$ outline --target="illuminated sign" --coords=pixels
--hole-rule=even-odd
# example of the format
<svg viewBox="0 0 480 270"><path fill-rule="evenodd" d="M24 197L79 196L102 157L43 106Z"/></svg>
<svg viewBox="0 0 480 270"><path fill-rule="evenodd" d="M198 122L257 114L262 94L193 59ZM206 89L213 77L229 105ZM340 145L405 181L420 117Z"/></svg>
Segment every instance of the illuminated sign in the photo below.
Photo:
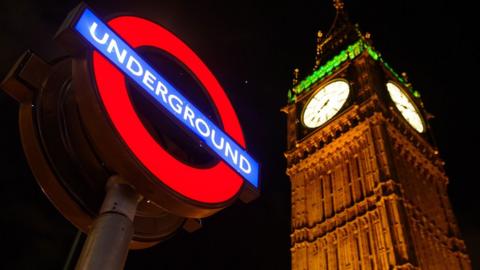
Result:
<svg viewBox="0 0 480 270"><path fill-rule="evenodd" d="M210 178L232 177L226 170L234 171L254 187L258 188L259 165L244 149L243 136L235 113L221 87L211 73L196 55L176 37L158 25L141 18L125 16L114 19L106 25L89 10L85 8L75 25L75 30L101 54L94 52L93 59L93 68L99 94L112 121L126 143L140 161L156 176L168 185L188 197L207 202L217 202L228 198L217 195L201 196L198 189L217 189L221 192L223 186L231 192L239 185L224 184L236 180ZM190 130L211 150L231 167L225 166L221 163L208 170L202 170L184 165L170 157L154 141L140 122L129 100L122 81L110 63L136 83L183 126ZM210 95L224 126L224 131L213 123L135 52L133 48L141 46L151 46L163 49L178 59L194 74ZM199 183L179 183L172 178L182 178L182 175L192 181L197 179ZM212 194L211 190L206 193Z"/></svg>

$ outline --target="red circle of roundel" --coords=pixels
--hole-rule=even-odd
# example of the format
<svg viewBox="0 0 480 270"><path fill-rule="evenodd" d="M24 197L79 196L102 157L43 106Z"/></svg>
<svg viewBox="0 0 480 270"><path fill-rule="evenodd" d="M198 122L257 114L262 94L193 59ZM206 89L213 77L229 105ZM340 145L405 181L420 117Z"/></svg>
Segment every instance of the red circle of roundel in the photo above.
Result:
<svg viewBox="0 0 480 270"><path fill-rule="evenodd" d="M205 169L194 168L179 161L172 156L159 145L143 125L134 109L128 94L124 75L105 58L95 51L93 55L93 69L99 95L108 115L120 136L137 159L159 180L175 191L189 199L205 203L220 203L231 199L239 190L243 182L242 178L223 161L212 167ZM165 51L173 56L187 67L207 91L219 114L226 133L228 134L242 146L245 147L244 137L236 114L223 89L210 71L194 52L175 36L162 27L150 21L138 17L122 16L111 20L107 23L118 35L132 47L151 46Z"/></svg>

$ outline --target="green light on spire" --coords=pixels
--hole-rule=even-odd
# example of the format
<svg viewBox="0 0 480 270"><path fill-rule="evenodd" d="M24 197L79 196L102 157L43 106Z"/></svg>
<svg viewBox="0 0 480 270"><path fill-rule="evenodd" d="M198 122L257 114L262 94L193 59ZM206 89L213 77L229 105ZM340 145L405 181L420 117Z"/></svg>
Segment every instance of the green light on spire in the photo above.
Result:
<svg viewBox="0 0 480 270"><path fill-rule="evenodd" d="M298 95L313 84L327 75L330 75L337 68L341 65L348 60L351 60L358 56L364 50L365 46L362 40L359 40L342 51L316 70L309 76L302 81L296 86L294 87L293 92Z"/></svg>
<svg viewBox="0 0 480 270"><path fill-rule="evenodd" d="M306 90L310 90L309 87L318 81L331 74L344 63L349 60L353 60L365 50L366 50L371 58L382 63L385 68L401 83L417 98L420 98L420 93L413 90L403 77L399 76L399 74L393 70L388 63L383 60L380 54L376 51L368 44L361 39L352 44L314 71L313 73L303 80L292 89L288 91L288 101L291 103L295 102L297 96Z"/></svg>
<svg viewBox="0 0 480 270"><path fill-rule="evenodd" d="M379 58L379 54L373 50L370 46L366 46L367 50L369 54L373 59L377 61Z"/></svg>

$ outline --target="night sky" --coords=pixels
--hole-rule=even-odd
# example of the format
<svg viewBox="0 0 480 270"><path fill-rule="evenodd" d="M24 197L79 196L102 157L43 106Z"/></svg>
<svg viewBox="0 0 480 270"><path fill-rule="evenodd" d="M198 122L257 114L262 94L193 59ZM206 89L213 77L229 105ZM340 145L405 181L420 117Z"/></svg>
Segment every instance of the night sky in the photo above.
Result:
<svg viewBox="0 0 480 270"><path fill-rule="evenodd" d="M177 35L199 55L216 76L227 92L243 126L248 148L262 165L262 193L260 198L249 204L239 202L211 217L203 220L203 228L193 233L180 231L172 238L149 249L130 252L125 269L290 269L290 199L289 181L285 174L285 162L282 153L285 149L285 118L279 110L286 104L286 92L291 86L292 70L298 66L302 77L311 72L314 63L316 31L328 31L336 12L330 1L274 1L109 1L87 2L100 16L129 13L153 19ZM478 33L475 14L466 1L393 1L365 0L361 1L346 1L346 9L353 21L359 23L362 31L371 33L375 48L382 53L384 59L398 72L407 72L413 87L421 93L426 109L436 117L430 122L450 180L449 195L475 269L480 269L480 227L478 195L478 168L479 138L475 130L478 123L478 102L475 97L480 90L478 73L479 50L473 40ZM4 93L0 93L1 155L0 203L2 207L0 240L3 247L0 257L0 269L62 269L77 231L49 202L34 179L26 162L20 142L18 128L18 103ZM0 4L0 78L4 77L21 53L29 48L47 60L65 54L51 39L68 12L77 5L77 1L2 0Z"/></svg>

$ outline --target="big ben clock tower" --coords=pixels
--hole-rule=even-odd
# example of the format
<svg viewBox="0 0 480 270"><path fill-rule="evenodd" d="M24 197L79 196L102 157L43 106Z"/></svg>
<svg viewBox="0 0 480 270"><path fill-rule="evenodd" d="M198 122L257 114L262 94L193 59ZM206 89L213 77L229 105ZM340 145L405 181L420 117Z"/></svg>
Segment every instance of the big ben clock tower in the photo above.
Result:
<svg viewBox="0 0 480 270"><path fill-rule="evenodd" d="M448 178L445 173L442 160L432 142L427 116L419 95L405 77L396 73L373 47L369 34L362 34L356 25L351 23L344 11L343 1L333 0L337 14L332 27L325 36L319 32L316 63L313 73L301 81L296 78L294 87L288 93L288 104L283 110L287 115L287 172L291 181L292 213L291 250L293 270L347 269L357 270L364 269L471 269L470 262L447 196Z"/></svg>

